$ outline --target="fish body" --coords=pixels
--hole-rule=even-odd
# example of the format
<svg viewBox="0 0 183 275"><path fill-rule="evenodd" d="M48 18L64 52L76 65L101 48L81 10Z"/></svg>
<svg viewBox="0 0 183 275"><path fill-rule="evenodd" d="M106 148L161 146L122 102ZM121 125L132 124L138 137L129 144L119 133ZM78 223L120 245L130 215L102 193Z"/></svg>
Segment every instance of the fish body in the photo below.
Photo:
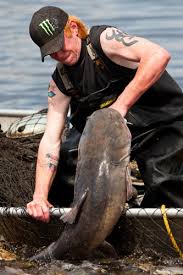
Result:
<svg viewBox="0 0 183 275"><path fill-rule="evenodd" d="M130 156L131 135L124 120L118 112L110 108L96 111L88 119L79 143L78 161L77 165L74 189L74 198L71 211L63 219L66 223L63 231L58 240L40 253L32 258L32 260L62 259L65 258L86 258L96 248L102 244L110 233L118 220L124 207L127 197L127 191L129 182L128 167Z"/></svg>

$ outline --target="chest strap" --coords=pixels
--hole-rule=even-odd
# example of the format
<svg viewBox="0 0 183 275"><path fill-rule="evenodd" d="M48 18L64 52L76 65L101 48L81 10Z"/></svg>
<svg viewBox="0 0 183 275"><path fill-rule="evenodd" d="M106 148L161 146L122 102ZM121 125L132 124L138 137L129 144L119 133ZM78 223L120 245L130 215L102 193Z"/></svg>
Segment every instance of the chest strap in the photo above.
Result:
<svg viewBox="0 0 183 275"><path fill-rule="evenodd" d="M87 45L86 44L87 51L92 61L94 61L94 62L99 59L99 57L97 53L94 49L90 41L89 35L86 39Z"/></svg>
<svg viewBox="0 0 183 275"><path fill-rule="evenodd" d="M58 62L57 64L57 68L59 75L61 78L66 90L68 91L69 90L74 88L74 87L68 75L67 71L62 63Z"/></svg>

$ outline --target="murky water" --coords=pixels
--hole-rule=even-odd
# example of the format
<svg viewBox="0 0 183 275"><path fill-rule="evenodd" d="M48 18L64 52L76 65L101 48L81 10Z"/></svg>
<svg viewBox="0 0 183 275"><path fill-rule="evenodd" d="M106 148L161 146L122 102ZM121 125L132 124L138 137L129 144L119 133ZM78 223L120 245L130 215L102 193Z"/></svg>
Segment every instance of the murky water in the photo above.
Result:
<svg viewBox="0 0 183 275"><path fill-rule="evenodd" d="M99 275L103 274L106 275L122 275L160 274L165 275L174 274L183 274L183 264L181 260L168 258L167 259L160 254L155 256L150 255L146 256L138 252L134 253L133 255L121 257L121 258L113 260L111 259L89 260L77 261L53 261L50 263L33 263L27 260L15 259L15 254L8 252L4 252L4 260L0 262L0 275L16 274L19 275L31 275L35 274L40 275ZM24 247L22 250L24 255L27 254L28 256L28 247ZM0 255L2 255L2 248L0 248ZM15 249L16 255L19 250Z"/></svg>

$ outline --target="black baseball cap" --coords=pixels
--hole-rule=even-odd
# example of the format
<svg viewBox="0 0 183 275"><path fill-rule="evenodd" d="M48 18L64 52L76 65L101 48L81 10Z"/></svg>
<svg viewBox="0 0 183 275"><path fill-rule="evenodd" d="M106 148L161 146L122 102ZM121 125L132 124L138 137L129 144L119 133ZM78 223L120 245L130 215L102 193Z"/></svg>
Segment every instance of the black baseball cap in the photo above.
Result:
<svg viewBox="0 0 183 275"><path fill-rule="evenodd" d="M45 6L34 13L31 20L29 28L29 32L32 39L40 48L42 60L43 63L44 61L44 57L48 55L58 51L63 48L64 44L64 29L69 17L67 13L63 10L57 7L51 6Z"/></svg>

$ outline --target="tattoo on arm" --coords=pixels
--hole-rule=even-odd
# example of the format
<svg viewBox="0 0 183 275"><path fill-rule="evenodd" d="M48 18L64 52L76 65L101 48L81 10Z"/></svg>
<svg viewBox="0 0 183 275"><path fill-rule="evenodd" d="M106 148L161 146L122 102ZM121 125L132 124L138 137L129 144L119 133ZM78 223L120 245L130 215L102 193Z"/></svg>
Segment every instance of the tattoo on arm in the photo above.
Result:
<svg viewBox="0 0 183 275"><path fill-rule="evenodd" d="M109 40L115 39L116 41L120 42L124 45L127 46L127 47L132 45L138 42L138 40L134 38L134 36L129 35L126 33L122 31L116 29L114 30L113 28L111 36L110 34L109 36L106 32L106 39Z"/></svg>
<svg viewBox="0 0 183 275"><path fill-rule="evenodd" d="M54 97L56 94L52 91L48 91L48 97Z"/></svg>
<svg viewBox="0 0 183 275"><path fill-rule="evenodd" d="M51 90L52 88L49 82L48 89L48 97L54 97L56 94Z"/></svg>
<svg viewBox="0 0 183 275"><path fill-rule="evenodd" d="M55 156L49 153L48 154L47 152L46 157L48 161L47 164L49 169L51 172L55 172L57 168L58 164L58 157Z"/></svg>

